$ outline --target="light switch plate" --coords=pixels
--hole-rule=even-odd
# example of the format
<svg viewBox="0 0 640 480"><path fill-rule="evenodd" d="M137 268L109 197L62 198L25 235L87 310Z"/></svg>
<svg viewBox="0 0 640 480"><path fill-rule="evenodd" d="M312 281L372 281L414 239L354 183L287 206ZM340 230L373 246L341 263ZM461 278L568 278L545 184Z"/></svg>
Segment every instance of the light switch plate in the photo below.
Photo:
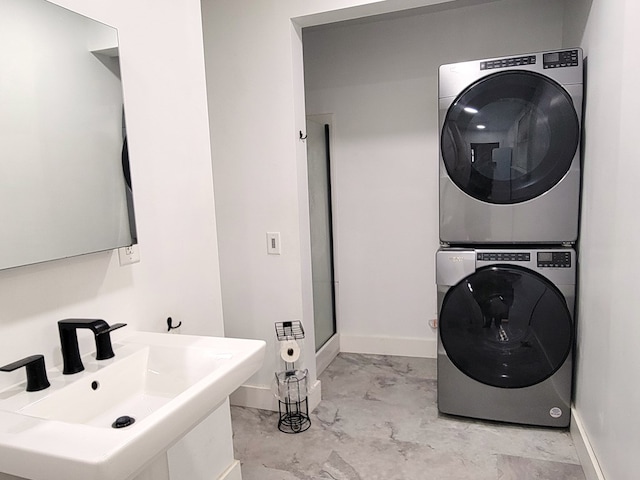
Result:
<svg viewBox="0 0 640 480"><path fill-rule="evenodd" d="M271 255L280 255L281 251L280 232L267 232L267 253Z"/></svg>

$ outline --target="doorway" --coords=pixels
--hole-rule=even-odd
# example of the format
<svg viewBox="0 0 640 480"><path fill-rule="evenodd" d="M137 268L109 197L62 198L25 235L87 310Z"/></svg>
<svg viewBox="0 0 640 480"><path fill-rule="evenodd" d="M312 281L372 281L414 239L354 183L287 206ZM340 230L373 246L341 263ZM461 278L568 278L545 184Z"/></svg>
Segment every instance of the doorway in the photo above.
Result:
<svg viewBox="0 0 640 480"><path fill-rule="evenodd" d="M337 333L336 316L336 285L334 271L333 227L332 210L331 181L330 123L325 122L327 116L309 116L306 121L307 133L307 160L310 228L313 298L315 344L315 351L317 352Z"/></svg>

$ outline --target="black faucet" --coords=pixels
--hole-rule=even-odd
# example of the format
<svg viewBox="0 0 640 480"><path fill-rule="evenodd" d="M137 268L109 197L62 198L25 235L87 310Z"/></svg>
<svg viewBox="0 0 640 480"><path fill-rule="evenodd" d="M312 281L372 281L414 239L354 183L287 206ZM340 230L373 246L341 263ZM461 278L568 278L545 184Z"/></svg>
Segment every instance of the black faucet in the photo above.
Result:
<svg viewBox="0 0 640 480"><path fill-rule="evenodd" d="M109 326L104 320L98 319L66 319L58 321L58 327L60 336L63 361L63 374L73 374L84 370L80 355L76 330L80 328L88 328L94 333L96 344L96 360L104 360L114 357L114 353L111 345L110 332L116 329L126 326L126 323L119 323Z"/></svg>
<svg viewBox="0 0 640 480"><path fill-rule="evenodd" d="M48 388L50 384L47 377L45 366L44 356L40 354L27 357L7 365L0 367L0 371L10 372L22 367L26 367L27 385L26 390L31 392L38 391Z"/></svg>

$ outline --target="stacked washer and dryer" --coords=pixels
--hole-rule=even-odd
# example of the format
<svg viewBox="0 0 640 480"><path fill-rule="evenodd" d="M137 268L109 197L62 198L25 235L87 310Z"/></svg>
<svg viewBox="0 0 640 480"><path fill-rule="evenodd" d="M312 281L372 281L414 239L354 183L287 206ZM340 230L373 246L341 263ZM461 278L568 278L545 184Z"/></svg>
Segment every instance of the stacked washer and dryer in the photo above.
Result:
<svg viewBox="0 0 640 480"><path fill-rule="evenodd" d="M563 427L569 425L572 378L572 356L574 340L574 307L576 288L576 254L573 247L577 241L580 197L580 149L583 78L582 52L578 48L442 65L439 71L440 176L440 248L436 254L436 277L438 301L438 407L442 413L523 424Z"/></svg>

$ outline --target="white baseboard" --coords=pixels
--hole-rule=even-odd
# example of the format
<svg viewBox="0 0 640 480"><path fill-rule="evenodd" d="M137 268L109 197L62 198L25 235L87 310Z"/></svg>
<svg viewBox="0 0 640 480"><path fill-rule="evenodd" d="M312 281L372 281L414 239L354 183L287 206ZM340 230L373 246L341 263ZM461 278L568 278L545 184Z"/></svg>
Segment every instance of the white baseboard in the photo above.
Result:
<svg viewBox="0 0 640 480"><path fill-rule="evenodd" d="M605 478L598 461L592 448L580 416L576 412L572 407L572 416L571 420L570 431L578 456L587 480L605 480Z"/></svg>
<svg viewBox="0 0 640 480"><path fill-rule="evenodd" d="M279 412L278 401L275 397L270 387L264 386L243 385L231 394L229 398L231 405L241 406ZM308 396L308 405L310 413L317 407L321 400L321 382L317 379L310 389Z"/></svg>
<svg viewBox="0 0 640 480"><path fill-rule="evenodd" d="M430 358L436 358L437 354L437 343L436 339L397 337L365 336L360 336L340 334L340 351L348 353L374 354Z"/></svg>
<svg viewBox="0 0 640 480"><path fill-rule="evenodd" d="M336 357L340 352L340 334L334 334L321 348L316 354L316 366L317 376L319 376Z"/></svg>
<svg viewBox="0 0 640 480"><path fill-rule="evenodd" d="M241 468L241 464L238 460L234 460L234 461L227 470L220 475L217 480L242 480Z"/></svg>

